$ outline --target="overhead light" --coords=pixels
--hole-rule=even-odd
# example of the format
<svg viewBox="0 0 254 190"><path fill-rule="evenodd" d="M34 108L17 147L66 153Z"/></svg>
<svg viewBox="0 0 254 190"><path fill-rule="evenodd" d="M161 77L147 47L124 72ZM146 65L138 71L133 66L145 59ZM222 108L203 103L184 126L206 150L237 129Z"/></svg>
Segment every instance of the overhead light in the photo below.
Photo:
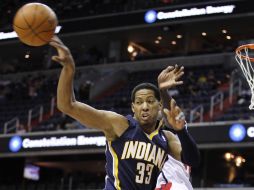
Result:
<svg viewBox="0 0 254 190"><path fill-rule="evenodd" d="M161 42L159 40L155 40L155 43L158 44Z"/></svg>
<svg viewBox="0 0 254 190"><path fill-rule="evenodd" d="M176 41L171 41L172 46L173 45L176 45Z"/></svg>
<svg viewBox="0 0 254 190"><path fill-rule="evenodd" d="M182 35L178 34L176 37L179 39L183 38L182 37Z"/></svg>
<svg viewBox="0 0 254 190"><path fill-rule="evenodd" d="M127 47L129 53L132 53L134 51L134 47L132 45L128 45L128 49Z"/></svg>
<svg viewBox="0 0 254 190"><path fill-rule="evenodd" d="M207 36L207 33L206 32L202 32L202 36Z"/></svg>
<svg viewBox="0 0 254 190"><path fill-rule="evenodd" d="M232 39L231 38L231 36L227 35L226 38L228 40Z"/></svg>
<svg viewBox="0 0 254 190"><path fill-rule="evenodd" d="M235 164L237 167L241 167L244 162L246 162L246 160L241 156L237 156L235 159Z"/></svg>
<svg viewBox="0 0 254 190"><path fill-rule="evenodd" d="M225 160L228 161L232 160L235 156L231 153L230 152L226 152L224 155Z"/></svg>
<svg viewBox="0 0 254 190"><path fill-rule="evenodd" d="M223 28L222 33L226 34L227 32L228 31L224 29Z"/></svg>
<svg viewBox="0 0 254 190"><path fill-rule="evenodd" d="M162 40L162 37L160 36L157 37L158 40Z"/></svg>
<svg viewBox="0 0 254 190"><path fill-rule="evenodd" d="M132 54L133 57L136 57L138 55L137 51L134 51Z"/></svg>
<svg viewBox="0 0 254 190"><path fill-rule="evenodd" d="M25 59L29 59L30 57L30 56L29 52L25 54Z"/></svg>

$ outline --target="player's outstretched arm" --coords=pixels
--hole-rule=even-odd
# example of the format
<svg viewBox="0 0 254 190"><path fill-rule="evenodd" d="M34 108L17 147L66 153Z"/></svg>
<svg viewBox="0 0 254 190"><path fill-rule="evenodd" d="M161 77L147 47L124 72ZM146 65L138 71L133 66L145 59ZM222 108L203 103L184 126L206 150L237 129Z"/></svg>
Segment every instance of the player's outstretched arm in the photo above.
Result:
<svg viewBox="0 0 254 190"><path fill-rule="evenodd" d="M60 76L57 89L57 105L60 111L61 111L77 120L81 123L88 127L97 129L102 130L105 134L108 140L113 140L122 134L128 127L128 123L127 119L123 116L113 112L101 110L98 110L86 104L76 101L74 94L73 85L74 76L75 72L75 64L70 51L63 43L58 37L54 36L51 40L50 45L57 49L58 55L53 56L51 59L59 63L63 66Z"/></svg>

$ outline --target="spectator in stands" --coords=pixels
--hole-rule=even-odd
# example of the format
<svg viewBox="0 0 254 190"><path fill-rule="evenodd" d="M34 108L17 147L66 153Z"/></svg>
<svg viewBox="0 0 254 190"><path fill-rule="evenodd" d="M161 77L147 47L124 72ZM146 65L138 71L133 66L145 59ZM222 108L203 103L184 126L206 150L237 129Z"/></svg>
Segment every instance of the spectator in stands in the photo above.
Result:
<svg viewBox="0 0 254 190"><path fill-rule="evenodd" d="M196 84L196 86L192 84L189 84L188 87L187 86L189 92L191 96L196 97L199 93L199 88Z"/></svg>
<svg viewBox="0 0 254 190"><path fill-rule="evenodd" d="M24 125L23 124L19 124L16 129L16 133L18 134L22 134L26 133L27 130L26 129Z"/></svg>
<svg viewBox="0 0 254 190"><path fill-rule="evenodd" d="M90 90L93 85L93 82L89 80L85 81L87 82L81 84L78 91L79 91L79 96L81 100L85 101L89 101L90 99L89 100L90 96Z"/></svg>
<svg viewBox="0 0 254 190"><path fill-rule="evenodd" d="M216 89L217 85L217 81L214 74L213 70L210 70L208 71L207 80L209 88L209 89L214 90Z"/></svg>
<svg viewBox="0 0 254 190"><path fill-rule="evenodd" d="M114 107L118 107L122 108L126 107L127 104L128 106L128 102L127 97L123 96L122 96L119 101L117 101L115 105L114 106Z"/></svg>
<svg viewBox="0 0 254 190"><path fill-rule="evenodd" d="M6 90L5 92L6 87L2 85L0 85L0 101L4 101L6 98Z"/></svg>
<svg viewBox="0 0 254 190"><path fill-rule="evenodd" d="M65 128L68 129L84 129L85 128L81 123L77 121L72 121L74 122L67 123L65 124Z"/></svg>
<svg viewBox="0 0 254 190"><path fill-rule="evenodd" d="M205 85L206 85L207 81L207 77L203 74L201 74L198 79L198 84L201 88L202 87Z"/></svg>
<svg viewBox="0 0 254 190"><path fill-rule="evenodd" d="M240 105L246 103L244 102L249 102L251 98L252 94L250 89L246 90L241 90L237 98L237 103Z"/></svg>
<svg viewBox="0 0 254 190"><path fill-rule="evenodd" d="M55 36L49 44L57 49L58 55L52 57L53 60L59 62L63 67L60 76L57 91L57 104L59 109L77 120L85 126L101 130L105 134L107 142L106 161L107 159L107 175L105 189L118 189L122 188L131 189L153 189L156 183L156 179L169 152L175 158L191 166L196 166L199 161L199 155L195 144L186 129L184 118L180 117L182 114L181 109L178 107L173 99L164 103L169 104L170 111L165 108L165 118L177 132L179 139L169 131L162 131L157 120L160 108L160 94L157 87L149 83L143 83L135 87L132 92L131 98L134 117L130 116L125 117L114 112L98 110L88 105L75 100L73 88L73 82L75 70L75 64L69 49ZM158 80L158 85L161 90L173 87L182 84L182 81L178 81L183 74L183 67L179 68L175 67L169 67L162 71ZM143 151L138 151L137 147Z"/></svg>
<svg viewBox="0 0 254 190"><path fill-rule="evenodd" d="M191 71L190 70L187 74L186 79L186 83L187 85L191 84L195 84L196 82L196 77L195 77L193 72Z"/></svg>

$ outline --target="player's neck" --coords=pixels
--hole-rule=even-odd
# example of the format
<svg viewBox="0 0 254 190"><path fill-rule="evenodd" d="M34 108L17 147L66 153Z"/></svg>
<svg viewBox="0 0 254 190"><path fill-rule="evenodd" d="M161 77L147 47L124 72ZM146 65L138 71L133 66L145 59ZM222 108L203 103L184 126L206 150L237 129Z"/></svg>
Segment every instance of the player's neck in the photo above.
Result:
<svg viewBox="0 0 254 190"><path fill-rule="evenodd" d="M140 126L146 134L150 134L155 131L157 127L157 123L152 124L154 125L144 125Z"/></svg>

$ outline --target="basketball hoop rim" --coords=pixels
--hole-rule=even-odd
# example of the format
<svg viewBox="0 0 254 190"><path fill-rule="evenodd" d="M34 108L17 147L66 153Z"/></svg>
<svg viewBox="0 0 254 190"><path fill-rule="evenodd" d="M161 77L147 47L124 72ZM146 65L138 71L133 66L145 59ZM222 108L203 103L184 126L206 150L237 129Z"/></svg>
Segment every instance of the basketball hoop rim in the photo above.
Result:
<svg viewBox="0 0 254 190"><path fill-rule="evenodd" d="M237 48L236 48L235 52L238 57L242 59L248 60L248 59L252 62L254 62L254 58L248 57L250 56L241 55L241 51L245 49L246 48L253 50L254 50L254 44L245 44L243 45L242 45Z"/></svg>

